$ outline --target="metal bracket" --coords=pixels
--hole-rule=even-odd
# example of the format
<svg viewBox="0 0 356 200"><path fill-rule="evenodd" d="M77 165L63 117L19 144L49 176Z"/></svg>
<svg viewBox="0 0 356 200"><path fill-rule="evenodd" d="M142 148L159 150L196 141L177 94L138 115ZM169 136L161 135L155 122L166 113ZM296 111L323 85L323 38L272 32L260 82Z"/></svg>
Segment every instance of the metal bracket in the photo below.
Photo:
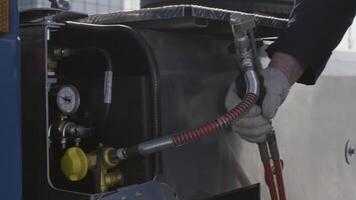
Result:
<svg viewBox="0 0 356 200"><path fill-rule="evenodd" d="M254 16L239 14L240 13L235 13L230 15L230 22L232 26L232 29L234 33L235 34L239 33L239 32L243 34L247 34L247 31L254 29L256 27L255 18Z"/></svg>
<svg viewBox="0 0 356 200"><path fill-rule="evenodd" d="M67 0L48 0L51 2L51 6L52 8L56 8L64 10L69 10L71 6L70 5L69 1Z"/></svg>

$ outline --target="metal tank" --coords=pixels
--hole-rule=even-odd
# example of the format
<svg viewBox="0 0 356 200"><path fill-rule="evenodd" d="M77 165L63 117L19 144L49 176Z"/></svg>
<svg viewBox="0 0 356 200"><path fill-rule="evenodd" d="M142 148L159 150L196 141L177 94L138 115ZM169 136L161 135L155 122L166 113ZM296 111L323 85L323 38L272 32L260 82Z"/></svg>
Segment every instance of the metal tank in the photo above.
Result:
<svg viewBox="0 0 356 200"><path fill-rule="evenodd" d="M22 69L23 127L23 199L48 199L52 200L73 199L91 200L104 199L114 199L124 194L146 195L147 188L162 186L160 191L168 192L171 198L184 200L213 199L220 199L231 193L235 198L259 200L260 196L259 182L251 182L240 162L234 156L232 149L241 149L241 140L237 139L232 147L226 145L225 140L231 134L229 129L224 129L218 134L186 146L150 156L133 158L117 164L109 149L130 146L163 135L168 135L177 131L188 130L214 119L225 112L224 101L227 90L238 74L238 64L232 49L233 37L230 24L230 15L236 12L198 6L185 5L91 16L77 21L67 21L71 18L85 17L69 12L59 13L50 17L24 20L21 26ZM286 24L286 20L268 17L249 15L255 17L255 22L258 28L256 34L258 38L277 35ZM110 112L106 112L108 107L110 101Z"/></svg>
<svg viewBox="0 0 356 200"><path fill-rule="evenodd" d="M221 199L232 190L234 199L269 199L267 188L264 183L263 170L257 146L243 141L227 128L218 134L192 144L148 157L140 157L118 164L125 178L125 183L108 188L98 188L96 176L90 175L78 182L70 181L60 169L60 161L67 147L81 147L85 152L85 157L96 158L110 156L100 143L114 148L136 144L151 138L197 127L225 112L224 101L228 87L238 74L237 64L230 46L233 40L229 23L230 16L234 11L190 5L177 5L86 17L67 13L32 21L23 21L21 28L22 67L23 151L23 199L44 199L55 200L81 199L86 200L128 198L135 199L139 196L160 198L189 200L202 199ZM284 171L288 198L326 200L342 199L351 200L355 195L354 163L348 164L346 159L353 161L352 148L355 144L353 116L356 111L353 104L355 79L349 67L355 62L352 55L346 57L337 54L315 87L295 85L290 95L273 122L276 130L285 167ZM103 99L110 85L106 79L112 76L112 101L109 121L90 139L65 138L60 130L73 134L72 123L66 123L70 119L79 124L89 126L91 121L101 121L104 108ZM263 51L263 38L278 35L285 26L286 20L256 15L256 36ZM60 95L63 88L68 92L73 88L67 85L73 85L81 96L80 107L73 103L75 112L68 115L66 107L62 107L69 97ZM83 49L95 46L96 50L69 57L68 51L56 51L67 48ZM107 51L111 57L112 75L105 71L108 66L107 57L98 48ZM104 168L104 176L111 169ZM260 53L266 65L268 60ZM53 127L60 131L51 132Z"/></svg>

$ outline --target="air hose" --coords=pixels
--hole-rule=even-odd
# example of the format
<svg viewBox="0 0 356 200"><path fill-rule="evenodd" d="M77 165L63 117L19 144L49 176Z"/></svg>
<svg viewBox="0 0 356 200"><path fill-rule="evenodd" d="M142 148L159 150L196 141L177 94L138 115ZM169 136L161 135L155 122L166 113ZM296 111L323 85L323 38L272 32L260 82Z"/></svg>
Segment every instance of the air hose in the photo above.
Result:
<svg viewBox="0 0 356 200"><path fill-rule="evenodd" d="M193 129L188 131L176 133L171 135L162 137L147 141L131 147L125 148L121 148L117 150L117 157L122 160L132 157L140 155L146 155L161 151L168 148L181 146L200 139L205 136L215 133L223 128L231 126L232 123L240 118L243 114L247 113L250 109L256 102L258 97L256 92L254 92L250 89L249 91L238 105L234 108L222 116L198 128ZM245 73L245 77L249 77L246 82L253 83L258 83L254 71L249 70ZM251 88L258 92L257 85L253 84Z"/></svg>
<svg viewBox="0 0 356 200"><path fill-rule="evenodd" d="M244 97L238 105L220 117L197 128L154 139L126 148L119 148L116 153L117 157L122 160L139 155L146 155L158 152L168 148L177 147L187 144L200 139L203 137L216 133L220 130L230 126L235 121L241 118L244 114L248 112L257 101L259 92L259 80L255 71L255 63L252 43L250 39L251 37L251 31L255 26L254 17L237 14L231 14L231 23L234 36L234 43L236 50L236 54L240 63L240 69L243 74L246 85L246 91Z"/></svg>
<svg viewBox="0 0 356 200"><path fill-rule="evenodd" d="M285 191L283 175L282 170L282 160L281 160L278 147L275 132L273 131L268 135L267 142L269 147L269 151L271 155L271 160L272 158L274 168L275 170L275 174L278 192L279 200L286 200L286 195Z"/></svg>
<svg viewBox="0 0 356 200"><path fill-rule="evenodd" d="M248 93L245 97L241 102L241 103L231 110L224 115L217 119L198 128L188 131L180 133L174 134L172 137L173 142L175 146L180 146L191 142L200 139L200 138L210 134L215 133L219 130L229 126L236 120L238 120L244 113L248 112L250 108L254 105L257 100L257 95L253 93Z"/></svg>
<svg viewBox="0 0 356 200"><path fill-rule="evenodd" d="M255 22L253 17L236 13L230 16L230 22L232 26L236 55L240 63L240 69L244 76L244 80L246 84L246 90L244 96L239 104L222 116L202 126L188 131L180 132L170 135L153 139L127 148L120 148L111 155L121 160L140 155L146 155L162 151L169 148L178 147L200 139L206 136L216 133L220 130L230 126L234 121L238 120L256 104L259 99L260 85L259 79L255 70L258 66L256 59L253 32L255 26ZM286 200L286 196L284 187L281 161L279 157L278 149L274 133L272 133L273 136L268 137L268 145L267 142L259 144L260 151L265 171L266 180L272 200ZM271 154L275 169L277 184L275 184L273 174L272 168L270 164L269 149Z"/></svg>

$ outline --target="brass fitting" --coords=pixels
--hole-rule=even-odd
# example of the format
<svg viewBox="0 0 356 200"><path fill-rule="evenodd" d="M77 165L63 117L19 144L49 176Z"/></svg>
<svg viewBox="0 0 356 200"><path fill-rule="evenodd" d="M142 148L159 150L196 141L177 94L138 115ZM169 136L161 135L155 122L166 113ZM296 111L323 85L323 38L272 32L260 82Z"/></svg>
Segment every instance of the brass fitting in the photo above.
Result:
<svg viewBox="0 0 356 200"><path fill-rule="evenodd" d="M106 170L104 169L105 170L101 170L100 191L100 192L104 192L109 190L108 189L115 186L122 185L123 183L123 176L121 172L117 170L116 170L112 172L108 172L107 168Z"/></svg>
<svg viewBox="0 0 356 200"><path fill-rule="evenodd" d="M119 164L119 160L115 157L114 159L111 155L112 152L116 152L115 148L109 147L107 148L103 148L102 153L103 151L103 160L100 172L100 192L103 192L108 191L109 188L119 185L123 185L123 178L122 174L119 170L115 170L110 172L109 171L114 168Z"/></svg>
<svg viewBox="0 0 356 200"><path fill-rule="evenodd" d="M109 188L119 186L123 184L123 174L117 169L113 169L118 166L119 160L109 154L115 153L115 149L111 147L105 147L99 146L100 150L86 154L84 152L81 148L77 147L72 147L67 149L61 160L61 169L64 175L71 181L79 181L85 178L89 169L92 171L95 177L99 177L95 180L99 182L98 188L100 192L108 191Z"/></svg>
<svg viewBox="0 0 356 200"><path fill-rule="evenodd" d="M109 148L104 148L103 151L103 156L104 162L108 169L109 167L110 169L116 167L119 163L119 159L116 157L112 157L112 152L116 153L116 149L111 147L107 147Z"/></svg>

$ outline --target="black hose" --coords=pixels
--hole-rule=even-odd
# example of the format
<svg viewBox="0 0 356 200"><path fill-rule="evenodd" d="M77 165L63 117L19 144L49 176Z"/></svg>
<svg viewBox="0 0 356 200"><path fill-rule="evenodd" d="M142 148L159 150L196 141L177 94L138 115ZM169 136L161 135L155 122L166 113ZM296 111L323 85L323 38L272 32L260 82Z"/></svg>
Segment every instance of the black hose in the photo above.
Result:
<svg viewBox="0 0 356 200"><path fill-rule="evenodd" d="M152 100L152 104L153 110L152 108L153 116L153 138L157 138L162 136L161 131L161 114L160 107L161 109L160 93L160 89L159 74L158 65L155 58L152 48L146 44L141 46L143 50L147 56L147 60L148 60L151 79ZM163 173L162 168L162 157L161 152L159 152L154 155L155 165L155 175ZM143 43L144 41L145 40L140 41Z"/></svg>

